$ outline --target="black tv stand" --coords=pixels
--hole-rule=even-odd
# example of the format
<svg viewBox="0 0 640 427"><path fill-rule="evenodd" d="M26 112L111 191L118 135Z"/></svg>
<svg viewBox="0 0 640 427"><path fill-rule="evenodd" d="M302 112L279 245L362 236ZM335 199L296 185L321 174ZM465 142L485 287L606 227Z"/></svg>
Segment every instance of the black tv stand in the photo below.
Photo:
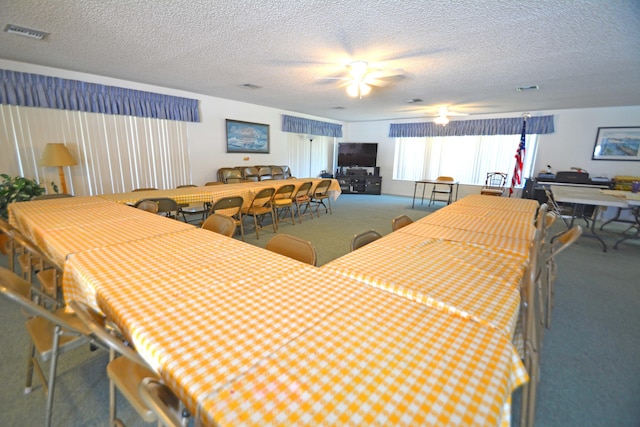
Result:
<svg viewBox="0 0 640 427"><path fill-rule="evenodd" d="M381 187L382 177L363 174L361 175L352 175L350 174L346 175L338 174L336 178L341 188L342 194L364 194L381 195Z"/></svg>

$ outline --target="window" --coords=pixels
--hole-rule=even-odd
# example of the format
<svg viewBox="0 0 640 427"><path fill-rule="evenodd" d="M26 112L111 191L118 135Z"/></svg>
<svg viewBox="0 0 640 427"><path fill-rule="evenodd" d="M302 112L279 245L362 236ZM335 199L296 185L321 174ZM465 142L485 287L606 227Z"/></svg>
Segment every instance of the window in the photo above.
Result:
<svg viewBox="0 0 640 427"><path fill-rule="evenodd" d="M434 179L440 176L451 176L463 184L471 184L480 185L484 184L487 172L497 171L509 174L508 181L509 183L515 166L515 156L520 140L520 135L492 135L490 136L467 136L412 138L396 138L393 178L397 180L407 180L414 181L424 179ZM537 135L527 135L525 161L523 168L523 176L530 176L534 162L537 149Z"/></svg>
<svg viewBox="0 0 640 427"><path fill-rule="evenodd" d="M186 122L181 121L41 108L0 105L0 146L2 150L0 157L0 172L33 178L44 186L52 182L59 182L57 168L40 166L40 157L47 142L65 142L78 162L78 165L65 169L70 192L78 196L124 192L140 187L173 188L178 185L191 182L188 138Z"/></svg>

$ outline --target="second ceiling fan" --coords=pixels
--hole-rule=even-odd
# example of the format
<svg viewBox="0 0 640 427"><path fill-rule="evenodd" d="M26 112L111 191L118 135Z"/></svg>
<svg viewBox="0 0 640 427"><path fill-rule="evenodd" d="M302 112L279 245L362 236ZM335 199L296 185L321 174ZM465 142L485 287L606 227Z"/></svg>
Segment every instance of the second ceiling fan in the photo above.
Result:
<svg viewBox="0 0 640 427"><path fill-rule="evenodd" d="M429 116L430 117L436 117L433 123L439 124L444 126L449 123L449 116L467 116L469 113L463 113L452 111L450 111L447 106L438 108L438 114Z"/></svg>

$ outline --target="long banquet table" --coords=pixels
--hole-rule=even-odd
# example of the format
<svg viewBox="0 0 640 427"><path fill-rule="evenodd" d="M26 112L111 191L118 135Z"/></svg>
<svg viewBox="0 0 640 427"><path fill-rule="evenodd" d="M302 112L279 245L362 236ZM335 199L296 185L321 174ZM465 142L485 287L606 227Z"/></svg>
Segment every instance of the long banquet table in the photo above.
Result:
<svg viewBox="0 0 640 427"><path fill-rule="evenodd" d="M185 187L181 188L130 192L99 195L102 199L128 204L133 204L139 200L150 198L166 197L174 200L180 204L188 204L210 202L224 197L237 196L242 196L244 200L244 205L248 207L257 190L266 187L273 187L277 189L281 186L287 184L293 184L298 188L302 183L312 181L312 192L323 179L321 178L292 178L285 180L270 180L254 182L246 182L231 184L193 187ZM334 200L341 194L341 189L337 180L331 178L331 183L329 189L329 193Z"/></svg>
<svg viewBox="0 0 640 427"><path fill-rule="evenodd" d="M509 423L511 392L529 379L511 339L519 305L518 289L527 257L517 250L414 234L409 226L319 269L245 243L193 227L163 232L178 222L143 212L139 220L141 228L151 218L160 220L155 234L143 235L122 242L96 242L82 232L84 223L57 224L54 230L38 227L48 212L55 211L57 199L11 205L11 221L20 228L40 233L38 244L45 244L52 253L64 254L68 243L81 236L72 251L65 254L63 283L65 300L81 300L99 309L112 319L193 413L205 425L367 425L378 424L415 425L497 425ZM340 260L367 263L357 256L378 248L394 259L379 257L368 262L391 266L367 277L345 273L338 270ZM113 235L125 235L134 223L109 222ZM103 204L77 197L79 213L87 206ZM137 210L102 200L124 213ZM392 263L402 263L413 268L393 270ZM74 212L73 202L67 201L62 211ZM483 233L501 241L510 237ZM387 281L400 286L374 286ZM408 286L428 282L430 288Z"/></svg>

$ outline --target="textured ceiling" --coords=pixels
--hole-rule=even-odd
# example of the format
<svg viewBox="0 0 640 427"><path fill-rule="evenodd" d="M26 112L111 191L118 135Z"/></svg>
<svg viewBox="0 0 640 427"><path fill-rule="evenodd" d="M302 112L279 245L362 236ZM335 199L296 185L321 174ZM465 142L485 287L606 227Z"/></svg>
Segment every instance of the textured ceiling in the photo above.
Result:
<svg viewBox="0 0 640 427"><path fill-rule="evenodd" d="M451 0L447 1L357 0L280 1L274 0L233 1L225 0L0 0L0 25L4 28L8 23L50 32L42 42L0 31L0 58L129 80L345 121L356 121L424 117L443 105L460 112L483 114L577 108L640 105L640 2L636 0ZM403 68L405 75L387 79L390 83L361 99L348 97L338 81L317 79L346 73L345 63L360 59L383 69ZM538 91L516 92L516 86L540 85ZM406 104L409 98L422 98L421 104ZM253 84L262 88L248 90L243 84Z"/></svg>

